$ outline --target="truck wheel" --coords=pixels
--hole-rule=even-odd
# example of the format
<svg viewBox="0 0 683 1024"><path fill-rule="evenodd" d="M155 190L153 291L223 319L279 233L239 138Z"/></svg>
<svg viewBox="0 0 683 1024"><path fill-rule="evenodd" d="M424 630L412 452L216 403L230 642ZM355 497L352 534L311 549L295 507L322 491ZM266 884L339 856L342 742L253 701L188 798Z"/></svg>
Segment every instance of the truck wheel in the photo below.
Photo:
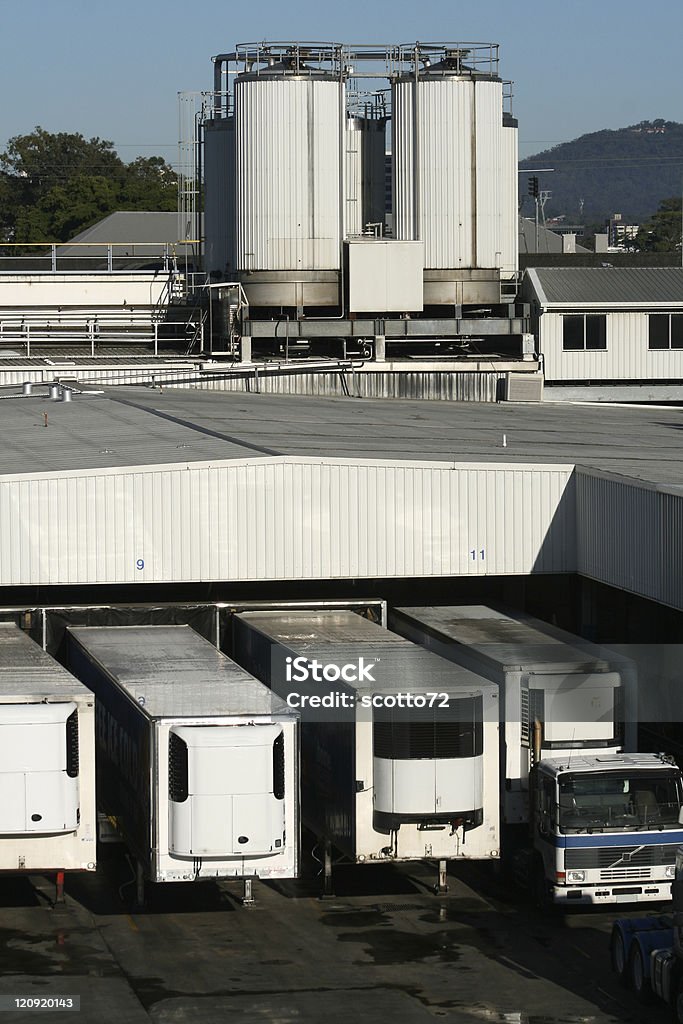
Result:
<svg viewBox="0 0 683 1024"><path fill-rule="evenodd" d="M554 905L549 891L544 869L543 865L540 861L535 864L532 880L534 905L540 910L547 912L553 909Z"/></svg>
<svg viewBox="0 0 683 1024"><path fill-rule="evenodd" d="M620 929L616 927L613 927L610 945L610 952L612 968L613 972L617 975L620 982L625 988L629 982L629 975L625 944L623 935Z"/></svg>
<svg viewBox="0 0 683 1024"><path fill-rule="evenodd" d="M630 953L629 960L629 979L633 990L639 1002L646 1005L652 1000L652 992L649 978L645 976L645 967L642 950L637 943L633 943Z"/></svg>

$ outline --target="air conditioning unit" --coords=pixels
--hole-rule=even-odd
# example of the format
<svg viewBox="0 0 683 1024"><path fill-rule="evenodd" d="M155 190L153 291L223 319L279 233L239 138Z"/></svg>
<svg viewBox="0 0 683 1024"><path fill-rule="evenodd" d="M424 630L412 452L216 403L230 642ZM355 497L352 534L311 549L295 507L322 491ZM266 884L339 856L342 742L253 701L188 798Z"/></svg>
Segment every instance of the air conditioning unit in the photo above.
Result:
<svg viewBox="0 0 683 1024"><path fill-rule="evenodd" d="M530 373L508 372L505 377L504 400L511 402L541 402L543 398L544 375L540 373Z"/></svg>

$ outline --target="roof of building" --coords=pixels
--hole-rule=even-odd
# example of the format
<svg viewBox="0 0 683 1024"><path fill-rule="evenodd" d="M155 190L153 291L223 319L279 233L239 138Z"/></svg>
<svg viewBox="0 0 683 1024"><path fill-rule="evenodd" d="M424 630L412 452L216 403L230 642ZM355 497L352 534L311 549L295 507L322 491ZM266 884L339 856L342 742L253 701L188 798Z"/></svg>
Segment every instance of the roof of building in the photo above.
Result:
<svg viewBox="0 0 683 1024"><path fill-rule="evenodd" d="M85 229L69 241L73 243L81 242L114 242L118 243L129 242L143 243L166 242L178 241L178 214L174 212L148 211L119 211L110 214L95 224Z"/></svg>
<svg viewBox="0 0 683 1024"><path fill-rule="evenodd" d="M660 267L654 268L580 267L544 268L536 267L526 272L541 305L546 307L597 306L634 307L683 306L683 268Z"/></svg>
<svg viewBox="0 0 683 1024"><path fill-rule="evenodd" d="M683 487L682 410L645 407L633 408L544 403L539 405L284 396L273 395L121 386L106 389L106 395L77 396L69 403L50 401L46 392L18 398L19 388L2 390L15 398L0 398L0 475L225 460L259 460L282 456L319 459L516 463L581 465L670 486Z"/></svg>
<svg viewBox="0 0 683 1024"><path fill-rule="evenodd" d="M563 254L562 234L540 225L538 229L538 246L536 242L536 228L534 220L524 217L519 217L518 248L520 253L545 253ZM577 242L576 247L576 254L591 252Z"/></svg>

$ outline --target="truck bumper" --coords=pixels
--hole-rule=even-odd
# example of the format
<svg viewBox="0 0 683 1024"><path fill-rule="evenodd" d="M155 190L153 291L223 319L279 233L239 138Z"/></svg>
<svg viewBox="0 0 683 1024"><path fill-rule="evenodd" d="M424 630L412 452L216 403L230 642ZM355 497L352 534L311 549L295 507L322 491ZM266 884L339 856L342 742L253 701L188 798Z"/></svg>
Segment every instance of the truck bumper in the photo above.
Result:
<svg viewBox="0 0 683 1024"><path fill-rule="evenodd" d="M671 900L671 885L669 881L659 881L633 885L602 885L588 886L584 885L568 886L553 886L553 902L557 905L565 906L578 905L603 905L625 903L665 902Z"/></svg>

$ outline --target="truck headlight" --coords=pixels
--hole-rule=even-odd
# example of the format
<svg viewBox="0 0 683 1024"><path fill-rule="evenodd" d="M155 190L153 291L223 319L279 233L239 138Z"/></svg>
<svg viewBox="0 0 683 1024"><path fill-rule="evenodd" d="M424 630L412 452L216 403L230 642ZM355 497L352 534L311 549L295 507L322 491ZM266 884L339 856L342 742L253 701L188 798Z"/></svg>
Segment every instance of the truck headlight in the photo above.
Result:
<svg viewBox="0 0 683 1024"><path fill-rule="evenodd" d="M568 883L580 883L585 882L586 874L585 870L568 870L566 876Z"/></svg>
<svg viewBox="0 0 683 1024"><path fill-rule="evenodd" d="M665 878L675 878L675 865L667 865L665 868Z"/></svg>

